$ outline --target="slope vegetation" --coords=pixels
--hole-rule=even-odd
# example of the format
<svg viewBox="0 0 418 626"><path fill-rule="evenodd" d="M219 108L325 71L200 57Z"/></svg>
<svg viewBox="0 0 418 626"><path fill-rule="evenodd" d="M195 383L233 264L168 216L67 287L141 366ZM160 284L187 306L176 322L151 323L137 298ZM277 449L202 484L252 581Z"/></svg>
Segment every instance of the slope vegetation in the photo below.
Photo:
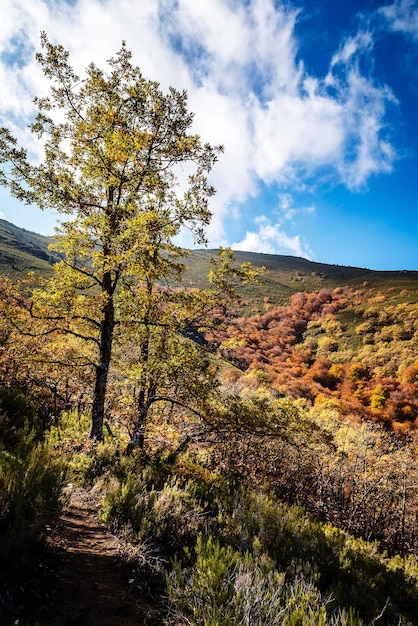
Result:
<svg viewBox="0 0 418 626"><path fill-rule="evenodd" d="M51 252L48 248L49 243L51 243L52 238L40 235L18 227L5 220L0 220L0 273L13 279L19 278L31 271L35 271L43 275L51 274L53 265L58 259L57 255Z"/></svg>
<svg viewBox="0 0 418 626"><path fill-rule="evenodd" d="M347 286L354 290L361 289L365 295L372 297L381 292L398 293L407 290L410 298L412 293L418 293L418 271L374 271L366 268L350 267L319 263L293 256L264 254L238 251L235 255L237 265L248 261L256 268L265 267L265 274L258 282L244 288L242 295L243 310L246 314L264 310L265 304L280 305L287 304L294 293L301 292L309 293L323 289L330 290L343 286ZM34 271L45 276L51 274L53 265L59 259L58 255L47 248L54 238L40 235L18 227L4 220L0 220L0 274L15 279L23 277L28 271ZM216 256L216 250L193 250L184 260L187 270L182 284L202 287L207 286L207 275L211 266L211 259Z"/></svg>

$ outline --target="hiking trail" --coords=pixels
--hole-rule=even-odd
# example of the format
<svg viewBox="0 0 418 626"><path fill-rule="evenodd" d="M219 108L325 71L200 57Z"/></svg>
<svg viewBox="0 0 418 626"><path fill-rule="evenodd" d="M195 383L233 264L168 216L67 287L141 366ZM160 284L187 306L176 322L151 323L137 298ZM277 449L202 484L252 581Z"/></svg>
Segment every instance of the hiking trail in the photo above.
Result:
<svg viewBox="0 0 418 626"><path fill-rule="evenodd" d="M140 592L136 586L135 573L120 553L120 543L98 519L98 500L95 495L81 489L70 490L69 503L64 509L59 522L48 540L48 549L50 553L48 579L51 585L44 605L36 609L28 619L16 622L22 626L157 626L162 624L163 618L159 609L148 600L142 599Z"/></svg>

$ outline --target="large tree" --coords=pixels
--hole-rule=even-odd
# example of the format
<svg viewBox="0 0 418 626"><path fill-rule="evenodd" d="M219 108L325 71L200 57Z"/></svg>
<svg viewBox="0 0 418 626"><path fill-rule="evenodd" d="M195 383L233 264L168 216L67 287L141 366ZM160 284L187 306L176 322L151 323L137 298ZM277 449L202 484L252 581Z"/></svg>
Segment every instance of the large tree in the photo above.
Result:
<svg viewBox="0 0 418 626"><path fill-rule="evenodd" d="M37 58L50 85L49 96L34 99L39 111L31 127L43 148L43 158L40 163L32 159L7 128L0 129L0 183L9 187L11 194L25 202L37 204L41 209L52 209L64 216L57 231L55 249L62 253L62 261L56 265L53 278L32 294L31 314L33 319L44 321L44 333L67 333L91 346L82 357L93 367L95 376L90 439L102 439L106 392L115 334L121 321L120 315L130 307L125 303L134 292L150 295L173 274L181 272L183 251L172 242L184 226L192 231L196 243L205 243L204 229L212 217L207 202L214 192L206 178L222 148L214 148L190 132L194 116L187 110L187 94L171 88L165 95L157 83L144 78L139 68L132 65L131 56L124 43L104 71L92 63L87 67L83 79L77 76L69 62L69 54L62 46L52 44L44 33L41 38L42 51ZM142 323L152 324L145 307L142 311ZM135 314L131 323L141 322L141 315ZM146 351L147 341L142 340L141 349Z"/></svg>

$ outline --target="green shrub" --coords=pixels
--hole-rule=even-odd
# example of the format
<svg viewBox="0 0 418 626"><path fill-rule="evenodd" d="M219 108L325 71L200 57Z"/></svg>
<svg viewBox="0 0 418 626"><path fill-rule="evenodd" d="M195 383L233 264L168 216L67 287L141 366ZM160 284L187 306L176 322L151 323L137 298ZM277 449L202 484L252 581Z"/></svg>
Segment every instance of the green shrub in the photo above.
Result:
<svg viewBox="0 0 418 626"><path fill-rule="evenodd" d="M58 418L50 426L47 438L48 444L53 448L68 453L80 452L85 448L88 430L90 422L90 417L84 413L79 413L76 409L68 412L62 412Z"/></svg>
<svg viewBox="0 0 418 626"><path fill-rule="evenodd" d="M120 461L118 445L114 442L106 441L97 444L87 439L90 417L83 413L74 410L69 412L63 412L58 420L50 426L46 439L46 443L51 450L65 455L70 479L83 487L90 488L95 485L96 481L105 475L117 472Z"/></svg>
<svg viewBox="0 0 418 626"><path fill-rule="evenodd" d="M63 464L52 457L50 452L40 441L42 434L36 416L35 404L18 389L0 389L0 562L3 567L3 573L24 564L25 559L30 559L30 551L37 539L43 535L46 525L50 524L58 515L61 509L60 497L65 473Z"/></svg>
<svg viewBox="0 0 418 626"><path fill-rule="evenodd" d="M167 554L174 554L185 546L193 544L199 531L205 530L208 525L204 507L198 496L198 487L191 481L181 482L175 475L158 490L150 484L145 470L141 475L130 473L114 490L109 492L102 503L102 520L118 528L128 525L132 528L133 533L138 540L148 541L160 552Z"/></svg>
<svg viewBox="0 0 418 626"><path fill-rule="evenodd" d="M5 387L0 389L0 440L6 448L12 448L18 445L21 439L21 434L31 432L34 438L41 439L42 435L41 422L37 416L36 406L34 401L29 398L19 389Z"/></svg>
<svg viewBox="0 0 418 626"><path fill-rule="evenodd" d="M92 487L98 479L107 474L115 473L119 460L118 447L112 443L100 443L93 447L90 451L75 455L71 463L73 471L79 472L86 487Z"/></svg>
<svg viewBox="0 0 418 626"><path fill-rule="evenodd" d="M175 561L173 569L167 579L168 596L171 604L168 624L202 626L322 626L329 625L354 626L362 624L352 612L339 611L329 616L327 612L327 604L312 581L299 577L292 581L287 581L285 574L277 571L271 560L266 555L251 556L248 552L242 555L230 546L223 546L210 535L206 543L199 535L195 548L195 565L183 569L179 561Z"/></svg>
<svg viewBox="0 0 418 626"><path fill-rule="evenodd" d="M142 518L145 512L146 485L141 477L137 476L133 473L129 473L115 488L107 493L102 503L101 512L101 518L105 523L109 523L117 530L129 524L136 532L140 527Z"/></svg>
<svg viewBox="0 0 418 626"><path fill-rule="evenodd" d="M391 559L379 549L379 545L348 535L338 528L322 523L296 506L290 506L279 501L273 495L242 489L235 494L235 499L222 514L220 536L223 542L233 545L234 549L268 554L277 569L285 571L294 577L302 574L305 579L313 579L323 595L332 597L336 604L347 609L354 607L365 623L371 623L383 612L379 624L413 625L418 609L418 571L410 567L409 561L399 557Z"/></svg>
<svg viewBox="0 0 418 626"><path fill-rule="evenodd" d="M0 535L2 539L0 546L0 562L7 567L11 565L18 566L30 552L30 549L38 538L44 533L46 525L50 524L59 515L61 508L60 496L64 481L65 472L62 463L51 458L50 454L39 444L34 445L31 439L27 438L22 440L15 451L7 451L4 447L0 448Z"/></svg>

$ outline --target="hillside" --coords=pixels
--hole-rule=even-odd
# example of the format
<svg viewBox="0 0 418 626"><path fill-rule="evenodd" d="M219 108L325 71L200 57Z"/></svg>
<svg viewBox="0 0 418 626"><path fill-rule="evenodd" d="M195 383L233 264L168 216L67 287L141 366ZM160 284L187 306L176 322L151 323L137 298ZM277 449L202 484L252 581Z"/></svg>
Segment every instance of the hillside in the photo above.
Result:
<svg viewBox="0 0 418 626"><path fill-rule="evenodd" d="M362 289L372 296L381 291L393 291L397 293L407 290L411 299L411 293L418 294L418 271L374 271L369 269L326 264L311 261L293 256L264 254L248 252L235 252L236 263L249 262L255 267L266 267L266 273L259 282L244 289L243 294L244 309L248 312L261 310L266 302L275 305L285 304L293 294L301 291L310 292L323 289L331 290L341 286L348 286L353 289ZM21 277L29 271L35 271L46 276L50 273L54 262L58 259L58 255L47 249L53 239L18 227L4 220L0 220L0 273L14 279ZM206 286L211 259L216 256L216 250L193 250L184 260L187 270L183 281L185 285Z"/></svg>
<svg viewBox="0 0 418 626"><path fill-rule="evenodd" d="M350 287L352 290L361 289L372 297L377 293L388 290L398 293L407 290L414 293L418 296L418 271L375 271L365 268L350 267L320 263L297 257L282 255L274 255L236 251L235 256L237 263L249 262L255 267L265 267L266 271L261 280L257 284L253 284L243 289L243 302L247 312L262 310L265 302L275 305L282 305L288 303L290 297L295 293L303 291L307 293L324 289L329 290L344 286ZM205 279L210 267L210 259L216 255L216 250L194 250L186 260L188 271L186 279L198 286L204 286L208 283Z"/></svg>
<svg viewBox="0 0 418 626"><path fill-rule="evenodd" d="M58 260L58 256L49 250L48 246L52 239L18 227L5 220L0 220L0 273L14 279L21 277L30 271L35 271L42 274L49 274L55 261Z"/></svg>
<svg viewBox="0 0 418 626"><path fill-rule="evenodd" d="M109 371L103 441L87 439L97 367L97 320L66 310L63 327L54 293L42 292L50 318L24 306L13 284L2 281L0 369L0 624L41 624L98 623L218 624L269 626L279 623L333 626L364 626L374 623L414 626L418 612L418 486L418 272L383 272L315 263L300 258L237 252L236 261L267 267L264 277L243 295L243 307L222 320L218 306L202 342L193 341L165 322L171 295L176 316L184 293L156 290L152 322L140 314L115 337L114 359ZM0 271L16 278L32 268L47 275L55 262L47 247L50 240L2 221L0 225ZM214 250L195 250L188 256L184 285L204 286ZM133 435L142 430L143 440L133 446ZM87 336L85 321L92 322Z"/></svg>

